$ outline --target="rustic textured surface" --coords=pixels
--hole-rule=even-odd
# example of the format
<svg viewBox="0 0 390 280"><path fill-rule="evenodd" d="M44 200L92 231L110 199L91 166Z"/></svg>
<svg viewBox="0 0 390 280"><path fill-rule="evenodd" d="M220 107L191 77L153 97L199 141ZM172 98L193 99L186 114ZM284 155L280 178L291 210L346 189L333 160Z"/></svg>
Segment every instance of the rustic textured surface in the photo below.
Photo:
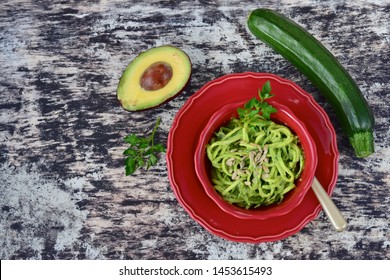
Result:
<svg viewBox="0 0 390 280"><path fill-rule="evenodd" d="M0 259L385 259L390 257L389 209L390 165L389 95L390 51L390 1L322 1L318 0L288 1L214 1L98 1L6 1L0 7L0 205ZM158 137L165 144L174 116L190 95L208 81L223 74L244 71L272 72L294 81L313 95L329 114L337 132L340 154L340 174L333 196L349 223L348 232L336 233L322 213L299 233L281 241L256 245L230 242L210 234L188 216L175 198L168 181L165 158L161 156L157 166L129 177L124 176L122 151L126 148L122 138L130 132L145 133L154 123L158 115L163 119ZM277 9L305 26L330 49L356 80L374 110L377 122L375 133L376 154L366 159L355 159L346 138L342 134L333 111L307 79L286 61L252 36L246 28L246 17L249 11L258 7L260 2L266 7ZM131 113L122 110L116 100L115 92L119 77L126 66L140 51L163 44L177 45L188 53L193 63L192 79L184 92L171 102L150 111Z"/></svg>

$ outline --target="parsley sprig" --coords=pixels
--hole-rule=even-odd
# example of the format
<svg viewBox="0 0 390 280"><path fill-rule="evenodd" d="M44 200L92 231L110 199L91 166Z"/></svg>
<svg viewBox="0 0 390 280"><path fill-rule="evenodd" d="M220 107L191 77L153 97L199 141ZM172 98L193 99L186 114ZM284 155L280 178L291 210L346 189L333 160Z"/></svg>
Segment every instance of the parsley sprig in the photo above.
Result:
<svg viewBox="0 0 390 280"><path fill-rule="evenodd" d="M238 108L237 110L240 118L251 118L256 115L257 115L261 112L262 115L264 119L269 120L270 120L270 116L271 114L276 112L277 110L276 108L271 105L267 102L265 100L270 98L274 96L271 92L271 86L269 81L267 81L263 86L261 90L260 89L258 90L259 98L260 99L254 98L250 100L246 103L244 104L243 108Z"/></svg>
<svg viewBox="0 0 390 280"><path fill-rule="evenodd" d="M125 137L124 141L131 145L123 153L123 155L127 156L125 160L125 172L127 176L132 174L138 169L142 167L147 169L151 166L155 166L158 160L157 156L158 153L166 151L165 147L161 144L157 144L154 142L155 138L155 134L160 123L161 119L158 118L154 127L150 135L146 137L140 137L133 133Z"/></svg>

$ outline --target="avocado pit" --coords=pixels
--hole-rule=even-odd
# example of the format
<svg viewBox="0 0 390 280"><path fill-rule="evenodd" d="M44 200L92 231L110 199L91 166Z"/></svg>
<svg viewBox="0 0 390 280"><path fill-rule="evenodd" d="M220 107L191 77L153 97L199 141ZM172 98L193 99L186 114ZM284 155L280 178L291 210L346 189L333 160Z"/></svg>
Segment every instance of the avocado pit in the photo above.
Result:
<svg viewBox="0 0 390 280"><path fill-rule="evenodd" d="M158 90L166 86L171 79L173 74L172 67L168 64L164 62L156 62L151 65L146 69L141 77L140 81L141 87L145 89L145 90L152 91Z"/></svg>

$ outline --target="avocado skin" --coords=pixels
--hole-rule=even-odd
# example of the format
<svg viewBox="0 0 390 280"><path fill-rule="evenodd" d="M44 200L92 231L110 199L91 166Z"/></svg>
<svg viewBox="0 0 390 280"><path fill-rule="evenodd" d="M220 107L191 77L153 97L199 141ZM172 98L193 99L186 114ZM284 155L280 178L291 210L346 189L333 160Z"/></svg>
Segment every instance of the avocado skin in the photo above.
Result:
<svg viewBox="0 0 390 280"><path fill-rule="evenodd" d="M124 110L131 111L135 111L148 110L157 107L170 101L185 89L190 79L192 72L192 65L189 56L182 50L176 47L169 45L162 45L164 46L155 47L142 52L129 63L122 75L118 84L117 91L117 98ZM166 86L157 90L146 90L142 87L140 82L143 74L147 68L157 62L163 62L173 67L173 74L171 79Z"/></svg>

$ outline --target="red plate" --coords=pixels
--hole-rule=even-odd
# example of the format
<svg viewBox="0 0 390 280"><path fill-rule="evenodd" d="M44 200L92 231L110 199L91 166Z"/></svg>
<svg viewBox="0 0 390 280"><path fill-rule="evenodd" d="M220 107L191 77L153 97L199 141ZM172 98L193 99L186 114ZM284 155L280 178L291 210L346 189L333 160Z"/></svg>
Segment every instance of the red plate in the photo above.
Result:
<svg viewBox="0 0 390 280"><path fill-rule="evenodd" d="M220 209L206 193L196 175L194 163L194 154L201 131L215 111L226 104L251 99L257 95L257 90L269 79L275 98L284 98L283 104L287 105L297 117L303 121L316 143L319 164L315 175L330 196L337 180L339 155L337 147L335 131L326 113L315 101L312 96L292 82L272 74L262 73L242 73L238 74L230 74L216 79L203 86L199 91L192 95L176 115L171 129L168 136L167 153L168 176L175 196L190 216L211 233L232 241L255 243L275 241L288 237L298 232L319 214L321 207L311 188L299 206L285 215L265 220L259 220L241 219L233 216Z"/></svg>

